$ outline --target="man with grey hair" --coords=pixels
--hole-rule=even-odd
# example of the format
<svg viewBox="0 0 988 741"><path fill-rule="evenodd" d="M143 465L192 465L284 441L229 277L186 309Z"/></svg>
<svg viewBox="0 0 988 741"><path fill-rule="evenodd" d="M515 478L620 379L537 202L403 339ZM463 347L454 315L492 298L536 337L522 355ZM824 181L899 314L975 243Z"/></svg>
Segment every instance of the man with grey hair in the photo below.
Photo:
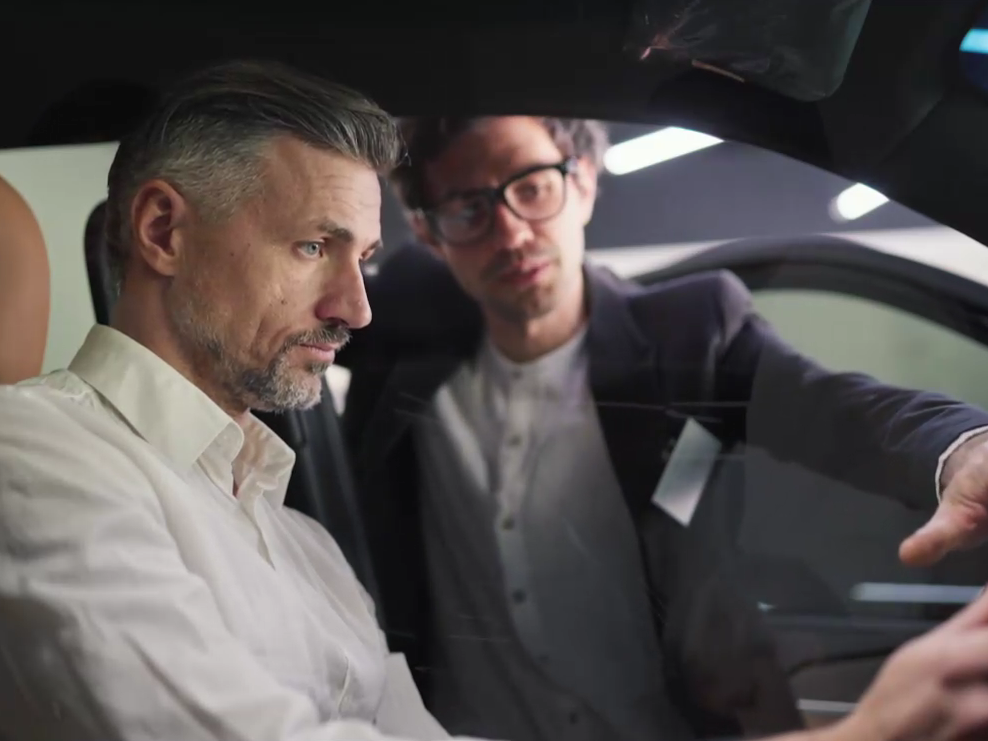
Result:
<svg viewBox="0 0 988 741"><path fill-rule="evenodd" d="M388 654L371 605L333 540L313 522L281 506L294 455L249 410L306 407L319 399L320 377L350 333L371 320L359 265L379 244L380 172L396 158L397 139L392 121L364 97L274 65L226 64L195 75L162 101L144 126L121 145L112 169L108 205L114 254L123 280L111 327L95 327L68 369L0 390L0 736L11 739L169 741L389 741L446 738L445 732L425 710L402 657ZM930 741L956 740L988 723L988 600L982 600L946 626L899 655L853 717L833 728L791 737L791 741L901 741L920 729Z"/></svg>
<svg viewBox="0 0 988 741"><path fill-rule="evenodd" d="M107 206L108 245L120 287L110 326L94 326L68 369L0 391L0 674L0 736L12 738L123 739L214 739L357 738L371 733L356 720L411 737L443 734L419 701L402 659L389 656L370 603L332 539L315 523L281 506L295 456L250 410L276 411L311 406L319 400L323 374L352 331L371 321L360 266L380 245L380 174L393 166L400 148L395 122L359 93L275 65L231 62L197 73L162 98L143 124L121 143L110 172Z"/></svg>

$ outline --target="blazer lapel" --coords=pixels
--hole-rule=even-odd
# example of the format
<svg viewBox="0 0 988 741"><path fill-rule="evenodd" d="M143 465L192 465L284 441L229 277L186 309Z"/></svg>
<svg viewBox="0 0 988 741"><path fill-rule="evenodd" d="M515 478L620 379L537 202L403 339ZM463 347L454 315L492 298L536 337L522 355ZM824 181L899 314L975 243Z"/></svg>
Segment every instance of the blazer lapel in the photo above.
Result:
<svg viewBox="0 0 988 741"><path fill-rule="evenodd" d="M632 514L637 518L648 504L664 467L674 426L668 413L668 400L661 383L653 344L645 338L634 321L628 304L632 294L627 284L605 271L589 266L586 270L590 309L588 336L591 390L612 464Z"/></svg>
<svg viewBox="0 0 988 741"><path fill-rule="evenodd" d="M413 422L429 412L429 404L438 390L464 360L461 355L433 355L399 361L391 372L383 388L372 418L368 424L367 443L363 448L365 453L374 459L373 465L383 465L399 441L409 430Z"/></svg>
<svg viewBox="0 0 988 741"><path fill-rule="evenodd" d="M654 346L640 331L631 312L630 303L635 288L608 272L588 265L585 269L590 314L588 331L590 387L611 461L632 514L637 516L650 500L665 464L669 443L676 429L668 410L668 399L661 382ZM483 332L479 317L471 316L456 332L450 332L446 351L425 353L398 362L388 377L367 429L365 471L384 465L415 419L429 412L429 404L438 390L462 362L476 351Z"/></svg>

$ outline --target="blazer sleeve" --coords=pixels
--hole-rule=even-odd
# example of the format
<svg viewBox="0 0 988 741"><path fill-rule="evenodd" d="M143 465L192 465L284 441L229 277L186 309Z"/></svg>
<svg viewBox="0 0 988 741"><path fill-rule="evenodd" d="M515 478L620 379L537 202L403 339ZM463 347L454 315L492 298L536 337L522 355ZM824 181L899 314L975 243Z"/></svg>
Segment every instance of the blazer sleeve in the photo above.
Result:
<svg viewBox="0 0 988 741"><path fill-rule="evenodd" d="M733 437L765 450L780 460L796 463L869 492L889 496L916 510L936 507L937 472L941 455L965 432L988 425L988 413L943 395L885 385L862 373L832 372L788 346L765 320L754 311L750 295L743 283L731 273L717 273L716 312L719 316L720 334L716 339L714 394Z"/></svg>

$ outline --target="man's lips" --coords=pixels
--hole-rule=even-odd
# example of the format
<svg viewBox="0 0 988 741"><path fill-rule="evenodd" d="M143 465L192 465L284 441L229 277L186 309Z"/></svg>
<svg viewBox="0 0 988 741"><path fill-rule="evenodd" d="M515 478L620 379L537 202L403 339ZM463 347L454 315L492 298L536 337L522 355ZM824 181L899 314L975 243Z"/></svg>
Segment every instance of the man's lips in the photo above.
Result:
<svg viewBox="0 0 988 741"><path fill-rule="evenodd" d="M335 359L338 350L341 345L329 343L303 343L298 346L315 356L322 362L332 363Z"/></svg>
<svg viewBox="0 0 988 741"><path fill-rule="evenodd" d="M548 261L517 265L500 274L498 279L502 282L508 283L516 285L529 283L535 280L550 264Z"/></svg>

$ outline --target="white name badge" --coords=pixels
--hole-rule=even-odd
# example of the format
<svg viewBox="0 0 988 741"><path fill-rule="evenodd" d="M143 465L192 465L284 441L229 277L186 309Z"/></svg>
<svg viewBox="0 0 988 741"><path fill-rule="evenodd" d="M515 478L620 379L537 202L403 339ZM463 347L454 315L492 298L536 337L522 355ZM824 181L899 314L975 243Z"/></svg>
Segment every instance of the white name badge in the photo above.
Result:
<svg viewBox="0 0 988 741"><path fill-rule="evenodd" d="M695 512L722 449L720 441L691 417L685 424L652 497L652 504L660 508L683 525L688 526Z"/></svg>

